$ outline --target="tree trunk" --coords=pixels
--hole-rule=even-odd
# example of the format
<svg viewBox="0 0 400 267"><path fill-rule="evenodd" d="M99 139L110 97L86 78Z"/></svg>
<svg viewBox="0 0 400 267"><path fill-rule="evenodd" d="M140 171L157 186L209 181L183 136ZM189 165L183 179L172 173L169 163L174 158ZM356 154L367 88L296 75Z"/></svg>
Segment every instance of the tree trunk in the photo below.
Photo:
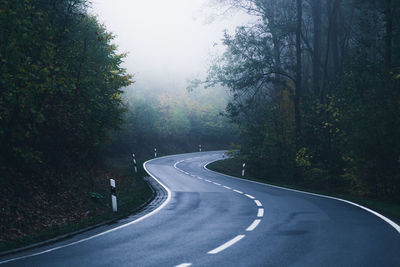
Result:
<svg viewBox="0 0 400 267"><path fill-rule="evenodd" d="M326 10L328 17L328 21L327 32L326 36L327 36L326 42L326 46L324 58L323 69L323 76L322 87L320 95L320 102L324 104L324 95L326 90L326 86L328 81L328 68L330 51L331 37L331 10L331 6L329 1L326 1Z"/></svg>
<svg viewBox="0 0 400 267"><path fill-rule="evenodd" d="M336 0L334 3L332 14L332 40L331 38L332 44L332 54L334 67L333 80L336 80L340 74L340 59L338 41L339 43L339 36L338 21L338 17L340 6L341 0Z"/></svg>
<svg viewBox="0 0 400 267"><path fill-rule="evenodd" d="M313 63L312 61L313 69L313 86L314 94L319 97L320 91L320 63L321 29L321 4L320 0L313 0L312 5L313 27L314 25L313 40Z"/></svg>
<svg viewBox="0 0 400 267"><path fill-rule="evenodd" d="M297 0L297 15L296 38L296 73L295 96L294 100L295 118L295 122L296 134L297 143L298 145L301 133L301 126L300 105L300 101L302 90L301 85L302 87L302 65L301 40L302 18L302 0Z"/></svg>
<svg viewBox="0 0 400 267"><path fill-rule="evenodd" d="M389 74L391 70L392 66L392 49L393 29L393 21L391 5L391 0L386 0L385 3L385 12L384 10L386 26L385 47L385 66L387 74Z"/></svg>

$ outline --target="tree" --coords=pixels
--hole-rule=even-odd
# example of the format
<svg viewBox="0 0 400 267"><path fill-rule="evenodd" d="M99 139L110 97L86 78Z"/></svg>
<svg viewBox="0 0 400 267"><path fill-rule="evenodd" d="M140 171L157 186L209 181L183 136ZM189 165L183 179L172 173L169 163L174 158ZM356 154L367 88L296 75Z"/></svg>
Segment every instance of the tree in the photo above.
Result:
<svg viewBox="0 0 400 267"><path fill-rule="evenodd" d="M81 0L39 1L17 0L19 1L2 1L0 16L1 29L0 62L1 73L0 110L0 143L3 152L0 157L2 177L9 179L24 172L33 175L41 169L64 168L67 161L78 165L89 160L108 139L109 131L120 125L123 111L120 96L120 88L129 85L131 77L120 66L125 55L117 54L115 45L111 44L113 38L96 19L88 14L86 1Z"/></svg>
<svg viewBox="0 0 400 267"><path fill-rule="evenodd" d="M241 128L242 155L255 165L262 175L278 174L280 169L291 169L285 173L297 174L295 168L300 168L306 180L296 179L298 183L305 182L331 190L341 185L356 194L369 194L378 197L389 196L394 199L399 190L399 171L400 145L397 137L400 133L399 112L398 78L400 59L400 19L393 15L399 13L399 3L390 0L380 1L373 0L363 1L338 0L286 1L230 0L221 2L260 18L254 25L238 28L233 36L225 35L224 41L227 51L210 69L206 82L210 85L220 83L232 92L233 98L227 109L228 115Z"/></svg>
<svg viewBox="0 0 400 267"><path fill-rule="evenodd" d="M300 108L302 89L302 53L301 46L302 24L302 0L296 0L297 13L296 32L296 73L295 94L294 99L295 119L296 133L296 137L299 141L301 134L301 121Z"/></svg>
<svg viewBox="0 0 400 267"><path fill-rule="evenodd" d="M320 96L320 68L321 64L320 60L321 38L321 0L313 0L312 3L313 30L313 55L312 59L313 79L313 89L316 96Z"/></svg>

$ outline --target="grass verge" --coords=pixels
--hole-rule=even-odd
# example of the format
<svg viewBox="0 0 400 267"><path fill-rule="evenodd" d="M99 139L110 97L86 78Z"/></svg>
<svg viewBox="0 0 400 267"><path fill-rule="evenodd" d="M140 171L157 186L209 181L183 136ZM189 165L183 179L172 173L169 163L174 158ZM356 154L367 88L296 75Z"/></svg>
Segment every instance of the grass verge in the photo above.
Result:
<svg viewBox="0 0 400 267"><path fill-rule="evenodd" d="M286 183L280 183L274 182L264 179L257 177L250 176L246 174L243 178L241 175L241 167L242 161L234 158L229 159L221 160L210 163L207 167L211 170L232 176L267 184L303 191L335 197L347 200L364 206L383 214L397 223L400 223L400 205L396 203L391 202L377 199L369 198L363 198L343 193L334 193L322 190L316 190L311 188L304 185L297 185Z"/></svg>
<svg viewBox="0 0 400 267"><path fill-rule="evenodd" d="M0 252L3 252L31 245L74 232L107 221L127 216L133 213L141 207L153 197L153 192L149 185L144 179L145 173L142 167L142 162L138 162L138 173L134 175L132 161L130 154L105 159L102 167L102 171L97 171L97 177L92 182L83 182L79 185L75 184L70 188L74 198L77 199L78 207L67 207L71 210L67 213L53 214L50 216L57 216L58 221L47 227L38 227L41 231L35 231L34 225L29 234L9 240L0 240ZM116 179L118 204L118 212L112 212L109 178ZM6 228L19 228L12 221ZM40 220L31 220L32 224L40 224ZM67 223L59 223L60 220Z"/></svg>

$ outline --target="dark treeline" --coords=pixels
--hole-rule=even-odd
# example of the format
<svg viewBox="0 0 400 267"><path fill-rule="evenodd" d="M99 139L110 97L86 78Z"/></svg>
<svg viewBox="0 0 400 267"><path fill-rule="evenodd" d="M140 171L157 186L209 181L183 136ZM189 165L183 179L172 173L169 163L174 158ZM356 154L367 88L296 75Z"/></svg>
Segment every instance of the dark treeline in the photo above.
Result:
<svg viewBox="0 0 400 267"><path fill-rule="evenodd" d="M273 180L307 185L315 188L342 192L346 191L358 195L399 200L400 194L400 32L399 1L387 0L370 0L366 1L348 0L218 0L224 5L238 8L258 18L256 23L238 28L233 35L225 35L222 42L228 50L210 69L206 84L210 86L220 84L230 89L234 97L227 107L228 116L240 127L242 156L248 162L253 173Z"/></svg>
<svg viewBox="0 0 400 267"><path fill-rule="evenodd" d="M94 17L88 14L86 0L0 0L0 193L0 250L4 249L2 241L10 240L68 224L73 224L93 216L104 213L107 207L96 202L101 195L96 192L109 191L106 176L109 170L104 165L99 153L109 140L111 131L122 123L123 108L120 88L129 85L131 78L120 65L124 56L117 53L116 48L112 43L113 37Z"/></svg>
<svg viewBox="0 0 400 267"><path fill-rule="evenodd" d="M221 115L228 101L228 97L223 88L214 88L214 90L186 90L185 84L169 86L165 85L158 87L151 86L150 88L135 84L127 89L123 101L126 108L123 127L115 133L113 140L109 148L110 153L129 154L133 152L143 159L153 156L153 150L157 147L158 155L162 156L168 154L198 151L200 144L203 151L207 150L228 149L231 142L236 141L237 128L228 121L226 117Z"/></svg>
<svg viewBox="0 0 400 267"><path fill-rule="evenodd" d="M2 247L2 241L11 240L38 232L77 223L89 218L103 215L109 211L109 201L105 200L109 190L108 177L116 179L118 185L125 186L119 190L119 207L128 203L142 204L150 194L146 184L139 176L143 174L139 165L139 175L131 173L131 153L136 153L139 163L152 157L154 147L158 148L158 155L198 151L198 145L202 144L203 150L227 148L234 135L234 127L230 126L225 118L218 115L227 103L226 92L204 91L188 92L184 85L154 88L150 85L127 87L132 83L131 78L121 66L125 55L118 53L111 34L88 11L90 2L83 0L0 0L0 210L0 251Z"/></svg>
<svg viewBox="0 0 400 267"><path fill-rule="evenodd" d="M1 183L12 181L17 184L16 176L23 178L18 186L23 186L27 177L39 180L46 177L49 170L67 170L69 165L84 165L105 143L109 137L109 131L121 124L123 110L120 97L120 88L130 84L130 78L120 66L124 55L116 54L116 47L111 44L113 37L94 17L88 14L86 1L81 0L33 1L27 0L9 1L1 0L0 19L0 142L1 149L0 160Z"/></svg>

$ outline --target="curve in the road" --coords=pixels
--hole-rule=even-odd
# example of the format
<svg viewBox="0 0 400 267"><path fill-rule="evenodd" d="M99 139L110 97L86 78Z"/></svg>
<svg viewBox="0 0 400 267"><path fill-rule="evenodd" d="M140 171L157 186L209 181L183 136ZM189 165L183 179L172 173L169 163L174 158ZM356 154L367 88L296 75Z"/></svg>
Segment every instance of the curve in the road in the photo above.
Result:
<svg viewBox="0 0 400 267"><path fill-rule="evenodd" d="M293 265L302 266L319 265L336 266L340 265L353 266L395 266L400 260L400 245L399 226L384 216L352 202L327 196L278 187L216 173L207 169L205 165L222 157L223 151L175 155L157 158L144 163L144 168L168 195L165 200L151 212L143 216L139 214L120 221L117 227L109 226L47 247L20 254L0 263L8 262L12 266L58 266L85 265L108 266L112 265L137 266L175 266L184 267L192 265L205 266L286 266Z"/></svg>
<svg viewBox="0 0 400 267"><path fill-rule="evenodd" d="M146 164L152 160L149 160L145 162L144 161L143 166L147 173L158 183L166 190L167 194L167 199L158 207L152 211L132 221L118 226L110 229L88 237L80 239L76 241L63 245L58 246L42 251L22 256L9 259L8 260L0 261L0 264L2 264L23 259L40 255L47 253L64 248L84 242L104 235L126 227L139 222L157 213L167 205L171 198L171 190L167 187L160 181L149 172L146 167ZM159 157L162 158L164 157Z"/></svg>
<svg viewBox="0 0 400 267"><path fill-rule="evenodd" d="M246 228L246 231L252 231L258 226L262 219L264 215L264 209L261 202L251 195L243 193L243 192L233 188L216 182L208 179L205 179L197 175L191 174L177 167L177 165L185 161L195 159L200 157L194 157L178 161L174 164L174 168L183 173L197 179L202 180L209 183L213 183L214 185L219 186L232 191L236 193L241 194L254 201L255 204L258 208L257 214L257 218ZM230 240L214 249L210 250L207 254L216 254L224 250L233 245L245 237L244 233L236 236ZM209 164L211 162L207 162L203 167ZM183 264L189 264L188 262ZM185 265L188 266L190 265Z"/></svg>
<svg viewBox="0 0 400 267"><path fill-rule="evenodd" d="M177 165L187 160L191 160L199 157L190 158L178 161L174 164L174 168L183 173L190 176L209 183L213 183L214 185L222 187L228 190L231 190L236 193L241 194L253 200L255 204L258 208L257 214L257 218L244 230L246 231L252 231L258 226L262 219L264 215L264 210L261 202L254 197L249 194L246 194L241 191L225 185L200 177L201 176L191 174L177 167ZM236 236L230 240L215 248L207 252L207 254L216 254L228 248L238 242L245 237L245 234L241 234ZM175 266L177 267L182 267L191 266L193 263L183 263L181 264ZM212 162L207 162L203 167L207 165Z"/></svg>
<svg viewBox="0 0 400 267"><path fill-rule="evenodd" d="M366 207L350 201L330 196L319 194L298 190L267 184L254 181L231 176L229 175L222 174L230 178L237 179L244 181L258 184L295 192L307 194L311 195L335 200L347 203L362 209L378 217L383 220L391 226L400 234L400 226L385 216ZM175 169L185 174L203 181L208 182L213 184L243 195L253 200L258 207L257 218L252 223L245 231L252 231L258 226L262 219L264 215L264 209L262 206L261 202L251 195L230 187L196 175L191 174L177 167L177 165L187 160L193 160L199 157L194 157L178 161L173 165ZM246 234L240 234L223 244L214 249L206 253L208 254L216 254L228 248L244 238ZM214 172L221 175L220 173L211 170L206 167L217 159L206 163L203 168L210 172ZM174 266L176 267L182 267L191 266L193 263L184 263Z"/></svg>
<svg viewBox="0 0 400 267"><path fill-rule="evenodd" d="M359 204L343 199L326 195L319 194L293 189L277 186L269 184L262 183L255 181L240 178L228 175L227 175L213 171L206 167L210 164L215 161L211 161L204 165L203 168L211 172L217 173L221 175L227 176L227 177L244 181L259 184L265 186L267 186L289 191L301 193L335 200L347 203L362 209L378 217L387 223L391 226L400 234L400 226L396 223L390 219L379 213Z"/></svg>

